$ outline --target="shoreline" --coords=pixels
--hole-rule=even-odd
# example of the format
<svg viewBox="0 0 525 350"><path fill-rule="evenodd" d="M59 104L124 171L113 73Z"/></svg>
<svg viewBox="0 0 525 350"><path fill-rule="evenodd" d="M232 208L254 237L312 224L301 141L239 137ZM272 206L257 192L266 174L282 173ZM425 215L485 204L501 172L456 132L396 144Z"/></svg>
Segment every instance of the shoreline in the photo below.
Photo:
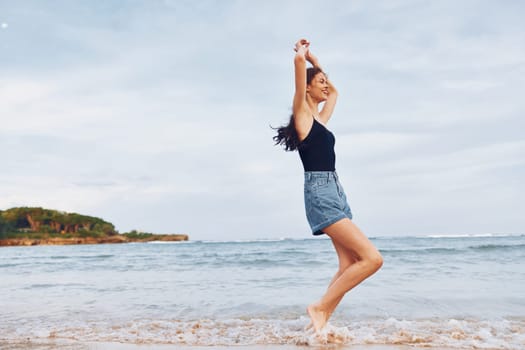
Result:
<svg viewBox="0 0 525 350"><path fill-rule="evenodd" d="M180 344L167 344L163 343L157 344L143 344L112 342L103 341L99 342L84 342L64 340L55 340L35 342L29 340L21 342L6 342L0 341L0 347L5 350L46 350L57 349L80 350L224 350L228 349L245 350L293 350L320 349L359 350L402 350L425 349L454 350L454 348L448 347L434 347L407 345L385 344L360 344L352 345L330 344L308 345L273 344L233 345L219 345L195 346Z"/></svg>
<svg viewBox="0 0 525 350"><path fill-rule="evenodd" d="M93 244L115 244L158 241L168 242L183 241L188 241L189 239L188 235L182 234L153 235L146 238L130 238L125 235L117 234L117 235L98 237L72 237L64 238L60 237L38 238L14 238L0 239L0 247L19 246L53 245L70 245Z"/></svg>

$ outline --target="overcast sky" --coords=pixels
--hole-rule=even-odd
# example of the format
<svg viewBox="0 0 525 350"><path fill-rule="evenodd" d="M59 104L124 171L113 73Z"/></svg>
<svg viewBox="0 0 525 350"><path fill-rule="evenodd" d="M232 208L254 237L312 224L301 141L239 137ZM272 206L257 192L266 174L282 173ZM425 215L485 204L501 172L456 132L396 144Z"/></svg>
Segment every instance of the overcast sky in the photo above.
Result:
<svg viewBox="0 0 525 350"><path fill-rule="evenodd" d="M337 169L357 223L368 236L450 234L519 233L525 232L525 26L523 1L174 1L0 1L0 210L16 206L38 206L96 216L114 223L121 233L132 229L162 233L188 233L193 240L311 237L304 212L302 166L297 152L286 152L272 144L273 127L288 121L293 93L293 44L305 36L339 92L338 105L328 126L336 136Z"/></svg>

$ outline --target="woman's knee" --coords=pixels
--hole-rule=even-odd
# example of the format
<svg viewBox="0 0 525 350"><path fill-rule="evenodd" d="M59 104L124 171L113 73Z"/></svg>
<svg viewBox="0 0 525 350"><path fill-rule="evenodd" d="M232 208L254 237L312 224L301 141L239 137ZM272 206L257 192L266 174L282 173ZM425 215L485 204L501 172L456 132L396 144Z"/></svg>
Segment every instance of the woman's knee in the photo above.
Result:
<svg viewBox="0 0 525 350"><path fill-rule="evenodd" d="M371 255L366 258L367 262L370 267L374 272L378 270L382 267L383 263L383 258L381 254L377 251L373 252L375 253L369 254Z"/></svg>

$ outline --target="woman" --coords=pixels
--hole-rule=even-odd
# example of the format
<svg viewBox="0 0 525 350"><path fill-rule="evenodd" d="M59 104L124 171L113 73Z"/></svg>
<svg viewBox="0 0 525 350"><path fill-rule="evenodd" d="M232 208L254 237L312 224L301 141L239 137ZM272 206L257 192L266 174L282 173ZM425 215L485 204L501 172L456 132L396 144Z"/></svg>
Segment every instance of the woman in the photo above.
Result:
<svg viewBox="0 0 525 350"><path fill-rule="evenodd" d="M345 294L379 269L384 261L376 248L352 221L352 215L346 197L335 170L334 136L326 127L336 105L337 91L322 70L317 59L309 49L310 43L304 38L295 43L295 93L293 103L293 112L289 124L278 129L278 134L274 138L277 144L282 144L288 152L298 149L305 172L304 192L306 215L314 235L328 234L338 255L339 269L332 279L326 292L320 300L308 306L307 311L316 332L322 329ZM306 69L307 60L313 67ZM324 102L321 111L318 107Z"/></svg>

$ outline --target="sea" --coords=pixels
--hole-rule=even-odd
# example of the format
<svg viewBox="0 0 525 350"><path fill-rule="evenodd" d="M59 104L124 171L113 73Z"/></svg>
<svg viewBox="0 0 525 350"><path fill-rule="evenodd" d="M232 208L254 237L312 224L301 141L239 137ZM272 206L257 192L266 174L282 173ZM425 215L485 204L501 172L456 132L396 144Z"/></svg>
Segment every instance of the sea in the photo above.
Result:
<svg viewBox="0 0 525 350"><path fill-rule="evenodd" d="M346 294L326 328L318 335L308 328L307 305L320 298L337 269L337 258L330 240L323 238L234 241L203 241L54 246L0 247L0 345L25 341L67 340L81 343L96 342L114 342L136 344L172 344L188 346L297 345L337 344L342 349L360 344L382 344L459 349L525 349L525 234L505 235L489 234L484 235L381 237L369 238L383 255L384 265L377 273Z"/></svg>

